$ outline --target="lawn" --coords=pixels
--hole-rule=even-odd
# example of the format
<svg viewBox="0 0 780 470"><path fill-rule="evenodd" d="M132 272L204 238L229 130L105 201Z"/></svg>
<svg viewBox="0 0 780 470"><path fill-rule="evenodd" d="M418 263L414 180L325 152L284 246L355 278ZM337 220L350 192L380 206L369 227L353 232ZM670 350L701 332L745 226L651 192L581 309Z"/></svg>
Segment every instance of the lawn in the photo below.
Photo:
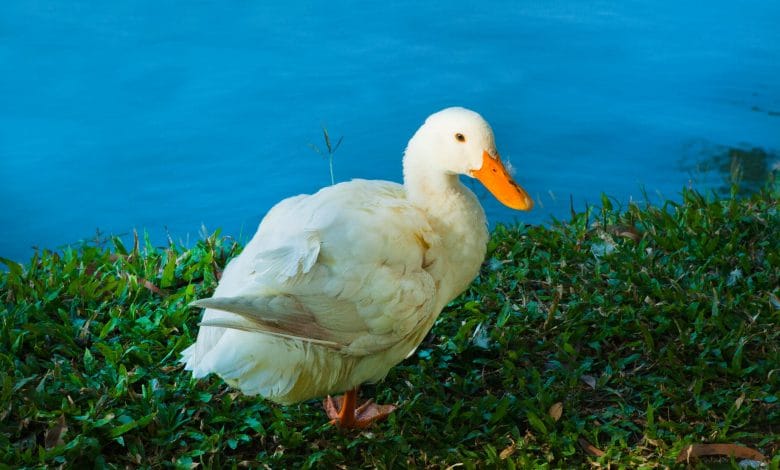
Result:
<svg viewBox="0 0 780 470"><path fill-rule="evenodd" d="M235 393L216 377L193 382L177 361L180 351L195 341L200 312L186 307L189 301L210 295L226 262L242 248L236 241L216 233L188 249L174 245L158 249L144 239L125 244L116 237L57 252L43 250L23 266L6 260L0 284L0 467L151 467L218 468L268 466L274 468L342 467L497 467L506 468L594 466L670 467L690 453L690 463L735 465L741 460L765 460L768 468L780 467L780 217L776 184L748 197L717 197L684 190L678 203L616 207L610 199L545 226L496 227L481 274L469 290L449 305L416 353L392 370L384 382L363 387L362 395L401 405L389 419L366 431L340 431L327 424L319 401L285 407ZM695 457L708 450L736 456ZM719 447L690 446L694 444L724 444Z"/></svg>

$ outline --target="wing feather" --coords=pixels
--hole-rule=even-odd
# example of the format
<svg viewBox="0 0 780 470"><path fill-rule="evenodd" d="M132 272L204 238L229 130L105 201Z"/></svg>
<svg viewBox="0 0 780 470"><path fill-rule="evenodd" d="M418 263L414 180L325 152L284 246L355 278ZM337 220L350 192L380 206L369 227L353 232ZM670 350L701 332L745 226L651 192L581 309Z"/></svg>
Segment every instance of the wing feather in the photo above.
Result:
<svg viewBox="0 0 780 470"><path fill-rule="evenodd" d="M349 191L341 191L342 184L327 188L314 195L289 199L272 209L260 225L257 233L241 255L241 271L235 270L236 279L223 279L220 284L230 284L231 288L216 291L217 298L199 300L190 305L207 308L201 326L257 332L322 345L349 355L361 356L387 350L414 335L435 316L435 281L425 268L432 263L430 249L438 241L423 212L408 203L401 185L357 180L349 183ZM231 312L233 316L218 312Z"/></svg>
<svg viewBox="0 0 780 470"><path fill-rule="evenodd" d="M212 327L232 329L247 332L267 334L281 338L302 341L314 344L318 344L338 351L344 350L344 345L329 341L301 337L286 333L275 328L260 324L256 322L252 322L241 319L237 319L223 318L224 319L203 320L198 325L202 327Z"/></svg>

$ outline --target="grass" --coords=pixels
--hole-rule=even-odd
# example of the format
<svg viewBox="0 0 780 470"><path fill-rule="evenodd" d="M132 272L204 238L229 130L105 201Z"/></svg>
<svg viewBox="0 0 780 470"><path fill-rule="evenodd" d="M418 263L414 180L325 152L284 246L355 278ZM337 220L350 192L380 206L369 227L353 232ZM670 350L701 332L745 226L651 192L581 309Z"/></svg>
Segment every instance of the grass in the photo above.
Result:
<svg viewBox="0 0 780 470"><path fill-rule="evenodd" d="M329 132L323 125L322 129L325 148L324 150L314 144L309 144L310 148L316 152L319 155L328 159L330 177L331 185L335 185L334 166L334 157L343 140L343 136L339 138L335 144L332 144Z"/></svg>
<svg viewBox="0 0 780 470"><path fill-rule="evenodd" d="M242 247L217 233L188 250L173 245L160 250L143 240L128 248L118 238L57 253L42 251L24 266L5 260L8 269L0 277L0 467L137 467L223 468L267 465L273 468L347 467L498 467L505 468L594 466L641 467L674 466L677 455L691 443L740 444L761 451L775 470L780 466L780 224L776 186L747 197L717 199L686 190L680 203L668 202L662 207L613 207L611 200L548 226L497 227L488 247L488 258L477 281L445 311L416 354L392 370L384 383L364 387L362 394L402 405L388 420L364 432L342 432L327 426L318 401L283 407L236 393L216 377L194 382L177 362L180 351L195 340L199 312L186 308L187 302L211 294L219 271Z"/></svg>

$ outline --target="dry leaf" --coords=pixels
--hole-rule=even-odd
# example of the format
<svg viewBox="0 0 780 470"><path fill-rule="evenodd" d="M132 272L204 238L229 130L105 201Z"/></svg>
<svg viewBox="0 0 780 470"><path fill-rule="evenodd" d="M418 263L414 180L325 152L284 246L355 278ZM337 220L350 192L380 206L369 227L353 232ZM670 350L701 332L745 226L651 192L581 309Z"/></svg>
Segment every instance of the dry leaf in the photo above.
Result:
<svg viewBox="0 0 780 470"><path fill-rule="evenodd" d="M741 406L743 403L745 399L745 395L743 392L735 401L735 408L738 410Z"/></svg>
<svg viewBox="0 0 780 470"><path fill-rule="evenodd" d="M500 452L499 457L502 461L506 459L515 453L516 449L516 444L517 443L514 442Z"/></svg>
<svg viewBox="0 0 780 470"><path fill-rule="evenodd" d="M605 456L605 452L597 448L591 444L586 440L582 438L579 438L578 441L581 446L585 451L589 455L597 457Z"/></svg>
<svg viewBox="0 0 780 470"><path fill-rule="evenodd" d="M551 406L548 412L549 416L556 422L561 418L563 410L563 406L562 402L557 402Z"/></svg>
<svg viewBox="0 0 780 470"><path fill-rule="evenodd" d="M46 449L50 449L59 446L64 445L64 441L63 436L67 432L68 428L66 424L64 415L61 415L59 419L55 425L51 428L46 431L44 439Z"/></svg>
<svg viewBox="0 0 780 470"><path fill-rule="evenodd" d="M620 225L613 225L607 226L607 231L615 235L630 239L635 242L637 242L641 239L641 235L635 227L627 225Z"/></svg>
<svg viewBox="0 0 780 470"><path fill-rule="evenodd" d="M715 455L749 459L763 462L767 462L767 458L759 452L753 449L744 446L733 444L693 444L682 450L678 456L676 461L677 463L688 462L692 459L704 456L711 456Z"/></svg>
<svg viewBox="0 0 780 470"><path fill-rule="evenodd" d="M596 387L596 380L593 376L589 375L584 375L580 377L582 381L593 389L597 388Z"/></svg>
<svg viewBox="0 0 780 470"><path fill-rule="evenodd" d="M163 291L148 280L139 277L138 279L142 286L152 292L159 295L163 296L165 295Z"/></svg>

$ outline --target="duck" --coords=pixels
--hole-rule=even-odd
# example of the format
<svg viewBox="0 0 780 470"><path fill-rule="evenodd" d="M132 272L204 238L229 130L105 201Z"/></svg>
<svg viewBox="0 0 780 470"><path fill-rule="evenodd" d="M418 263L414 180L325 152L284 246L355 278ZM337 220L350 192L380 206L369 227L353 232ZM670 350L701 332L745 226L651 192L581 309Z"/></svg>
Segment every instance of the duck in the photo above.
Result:
<svg viewBox="0 0 780 470"><path fill-rule="evenodd" d="M531 210L533 202L527 191L517 184L501 160L490 124L478 112L453 106L430 115L410 139L403 155L403 184L386 181L357 179L326 187L313 194L286 198L270 209L241 253L227 264L212 297L193 301L190 306L204 309L196 341L182 352L181 361L196 380L215 374L245 395L257 395L284 406L324 396L323 407L332 424L345 428L365 428L393 413L397 405L376 403L372 399L358 405L358 389L362 384L382 381L390 369L414 353L446 305L465 290L477 276L485 256L489 234L485 213L476 195L459 179L460 175L478 180L503 204L516 210Z"/></svg>

